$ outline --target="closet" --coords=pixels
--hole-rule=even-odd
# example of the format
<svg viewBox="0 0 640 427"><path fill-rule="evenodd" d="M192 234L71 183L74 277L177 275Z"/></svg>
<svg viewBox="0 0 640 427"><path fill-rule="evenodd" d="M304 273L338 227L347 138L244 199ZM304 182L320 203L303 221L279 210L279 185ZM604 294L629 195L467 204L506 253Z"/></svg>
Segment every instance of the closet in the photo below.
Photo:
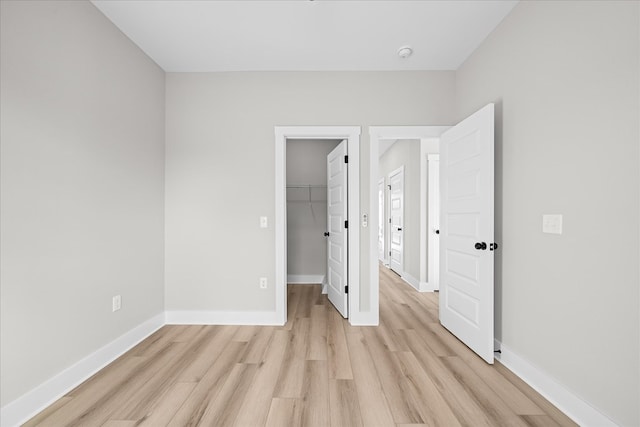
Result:
<svg viewBox="0 0 640 427"><path fill-rule="evenodd" d="M324 235L327 229L327 156L341 140L288 139L286 145L287 229L287 283L292 284L324 284L327 270L327 243Z"/></svg>

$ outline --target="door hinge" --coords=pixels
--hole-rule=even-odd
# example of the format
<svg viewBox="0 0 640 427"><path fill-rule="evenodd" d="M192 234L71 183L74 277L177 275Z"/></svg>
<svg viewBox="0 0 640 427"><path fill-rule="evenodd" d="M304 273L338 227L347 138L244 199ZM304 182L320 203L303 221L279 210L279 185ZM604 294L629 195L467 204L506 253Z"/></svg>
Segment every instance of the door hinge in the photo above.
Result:
<svg viewBox="0 0 640 427"><path fill-rule="evenodd" d="M389 223L393 222L392 221L390 217L389 219Z"/></svg>
<svg viewBox="0 0 640 427"><path fill-rule="evenodd" d="M348 228L348 221L345 221L344 224L344 228Z"/></svg>
<svg viewBox="0 0 640 427"><path fill-rule="evenodd" d="M391 185L388 185L388 189L391 190Z"/></svg>
<svg viewBox="0 0 640 427"><path fill-rule="evenodd" d="M389 256L391 256L391 251L389 251Z"/></svg>
<svg viewBox="0 0 640 427"><path fill-rule="evenodd" d="M344 163L348 163L348 155L345 155L344 158Z"/></svg>
<svg viewBox="0 0 640 427"><path fill-rule="evenodd" d="M345 294L348 294L348 286L349 285L345 286Z"/></svg>

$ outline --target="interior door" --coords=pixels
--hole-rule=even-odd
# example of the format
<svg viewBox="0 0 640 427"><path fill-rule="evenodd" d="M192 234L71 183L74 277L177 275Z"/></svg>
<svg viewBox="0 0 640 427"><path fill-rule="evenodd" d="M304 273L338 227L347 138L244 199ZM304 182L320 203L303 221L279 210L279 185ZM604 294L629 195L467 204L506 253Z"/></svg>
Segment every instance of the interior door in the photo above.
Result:
<svg viewBox="0 0 640 427"><path fill-rule="evenodd" d="M490 364L494 362L494 251L496 247L494 241L494 104L489 104L443 134L440 146L441 205L440 232L440 276L439 315L441 324Z"/></svg>
<svg viewBox="0 0 640 427"><path fill-rule="evenodd" d="M328 233L327 268L328 298L344 318L348 318L348 275L347 271L348 263L348 243L347 220L348 216L347 191L347 141L343 140L327 157L327 209Z"/></svg>
<svg viewBox="0 0 640 427"><path fill-rule="evenodd" d="M379 182L378 187L378 256L380 261L384 262L386 257L385 254L385 211L385 181L383 177Z"/></svg>
<svg viewBox="0 0 640 427"><path fill-rule="evenodd" d="M398 274L402 275L403 271L404 228L403 224L404 212L404 168L400 168L389 175L390 194L389 198L390 210L390 268Z"/></svg>

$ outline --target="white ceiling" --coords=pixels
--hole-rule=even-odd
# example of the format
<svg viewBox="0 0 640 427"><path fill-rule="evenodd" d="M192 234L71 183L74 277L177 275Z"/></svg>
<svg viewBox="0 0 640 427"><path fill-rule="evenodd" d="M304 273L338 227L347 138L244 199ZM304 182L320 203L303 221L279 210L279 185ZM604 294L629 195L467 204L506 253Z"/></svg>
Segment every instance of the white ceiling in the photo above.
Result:
<svg viewBox="0 0 640 427"><path fill-rule="evenodd" d="M456 70L516 4L518 0L370 1L287 0L283 1L259 0L255 1L127 0L92 0L93 4L167 72L342 70ZM415 53L407 59L399 59L397 51L402 45L410 45Z"/></svg>

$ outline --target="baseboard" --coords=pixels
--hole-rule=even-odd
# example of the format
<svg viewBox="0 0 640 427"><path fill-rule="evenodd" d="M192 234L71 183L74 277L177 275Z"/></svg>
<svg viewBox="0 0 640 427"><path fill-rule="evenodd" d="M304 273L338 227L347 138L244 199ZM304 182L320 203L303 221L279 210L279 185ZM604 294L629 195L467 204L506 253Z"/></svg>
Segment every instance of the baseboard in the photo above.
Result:
<svg viewBox="0 0 640 427"><path fill-rule="evenodd" d="M165 324L164 313L161 313L132 329L116 339L35 388L16 400L4 406L0 411L0 425L4 427L16 426L25 422L43 410L64 395L126 352L160 328Z"/></svg>
<svg viewBox="0 0 640 427"><path fill-rule="evenodd" d="M165 311L166 319L166 324L221 325L276 325L281 326L283 323L278 321L276 311Z"/></svg>
<svg viewBox="0 0 640 427"><path fill-rule="evenodd" d="M290 274L292 275L287 275L287 284L319 284L323 283L325 276L323 275L296 275Z"/></svg>
<svg viewBox="0 0 640 427"><path fill-rule="evenodd" d="M355 316L353 312L349 317L349 321L350 325L355 326L379 326L379 314L376 312L359 312Z"/></svg>
<svg viewBox="0 0 640 427"><path fill-rule="evenodd" d="M496 340L495 343L496 349L500 349L501 353L496 353L496 359L539 393L579 425L585 427L616 427L615 423L596 409L559 383L552 377L542 370L509 349L503 344Z"/></svg>
<svg viewBox="0 0 640 427"><path fill-rule="evenodd" d="M430 283L426 282L420 282L420 292L433 292L437 290L436 288L428 284Z"/></svg>
<svg viewBox="0 0 640 427"><path fill-rule="evenodd" d="M400 274L401 279L417 290L419 291L419 281L407 272L403 271L401 275Z"/></svg>
<svg viewBox="0 0 640 427"><path fill-rule="evenodd" d="M400 275L402 280L403 280L410 285L415 289L420 292L433 292L434 290L433 288L429 287L428 283L420 281L408 273L404 272Z"/></svg>

